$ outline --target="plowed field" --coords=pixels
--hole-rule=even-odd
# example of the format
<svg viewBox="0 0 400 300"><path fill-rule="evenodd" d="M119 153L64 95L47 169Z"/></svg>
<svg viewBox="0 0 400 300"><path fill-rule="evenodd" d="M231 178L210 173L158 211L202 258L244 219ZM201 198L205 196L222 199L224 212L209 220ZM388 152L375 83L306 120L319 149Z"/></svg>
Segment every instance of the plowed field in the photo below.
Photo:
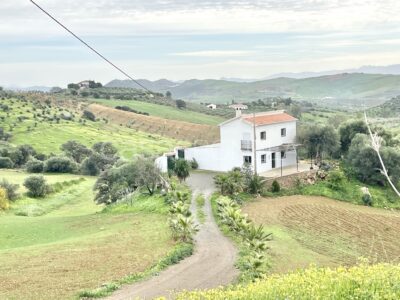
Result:
<svg viewBox="0 0 400 300"><path fill-rule="evenodd" d="M301 196L284 197L258 200L245 206L244 210L254 221L265 225L267 229L274 233L275 239L271 242L272 266L275 271L285 271L313 263L320 265L354 265L360 257L364 257L373 262L400 262L400 212L390 211L354 205L321 197Z"/></svg>

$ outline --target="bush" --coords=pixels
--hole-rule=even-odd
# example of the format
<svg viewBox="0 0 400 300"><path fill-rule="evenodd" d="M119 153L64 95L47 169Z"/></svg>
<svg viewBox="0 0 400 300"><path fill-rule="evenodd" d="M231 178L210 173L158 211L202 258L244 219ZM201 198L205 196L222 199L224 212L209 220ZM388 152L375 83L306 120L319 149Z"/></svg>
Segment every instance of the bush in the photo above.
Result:
<svg viewBox="0 0 400 300"><path fill-rule="evenodd" d="M180 158L179 159L175 161L175 166L174 171L180 182L185 181L188 176L189 178L190 172L190 166L189 162L184 159Z"/></svg>
<svg viewBox="0 0 400 300"><path fill-rule="evenodd" d="M81 165L81 167L80 169L82 174L85 175L94 176L99 175L100 171L96 162L95 155L94 157L93 155L89 157L84 159Z"/></svg>
<svg viewBox="0 0 400 300"><path fill-rule="evenodd" d="M24 182L24 186L28 189L28 195L35 198L38 197L43 197L47 195L50 191L50 187L47 185L46 180L42 175L33 175L28 177L27 177Z"/></svg>
<svg viewBox="0 0 400 300"><path fill-rule="evenodd" d="M252 177L247 180L246 187L246 191L247 191L252 194L257 194L263 191L263 182L262 177L261 177L257 175L253 175Z"/></svg>
<svg viewBox="0 0 400 300"><path fill-rule="evenodd" d="M27 172L32 173L42 173L44 170L44 162L36 159L32 159L27 162L26 167Z"/></svg>
<svg viewBox="0 0 400 300"><path fill-rule="evenodd" d="M13 184L8 182L7 180L3 179L0 183L0 188L5 189L7 193L8 199L12 201L16 200L19 196L18 192L17 191L19 187L19 185L17 184Z"/></svg>
<svg viewBox="0 0 400 300"><path fill-rule="evenodd" d="M274 193L276 193L280 192L281 189L280 185L278 181L274 180L272 183L271 187L271 191Z"/></svg>
<svg viewBox="0 0 400 300"><path fill-rule="evenodd" d="M370 194L363 194L362 199L362 203L363 201L364 205L368 206L372 206L373 205L372 198Z"/></svg>
<svg viewBox="0 0 400 300"><path fill-rule="evenodd" d="M9 169L13 168L14 165L12 160L8 157L0 157L0 169Z"/></svg>
<svg viewBox="0 0 400 300"><path fill-rule="evenodd" d="M82 118L92 121L96 121L96 117L95 116L92 112L85 110L84 111L82 117Z"/></svg>
<svg viewBox="0 0 400 300"><path fill-rule="evenodd" d="M0 210L7 210L9 207L10 206L9 203L6 190L4 188L0 188Z"/></svg>
<svg viewBox="0 0 400 300"><path fill-rule="evenodd" d="M52 157L45 162L45 172L56 173L72 173L76 171L77 167L76 163L69 158L65 157Z"/></svg>
<svg viewBox="0 0 400 300"><path fill-rule="evenodd" d="M334 190L340 190L343 188L343 184L345 180L345 175L340 171L331 171L328 176L328 181L327 183L329 187L330 188Z"/></svg>

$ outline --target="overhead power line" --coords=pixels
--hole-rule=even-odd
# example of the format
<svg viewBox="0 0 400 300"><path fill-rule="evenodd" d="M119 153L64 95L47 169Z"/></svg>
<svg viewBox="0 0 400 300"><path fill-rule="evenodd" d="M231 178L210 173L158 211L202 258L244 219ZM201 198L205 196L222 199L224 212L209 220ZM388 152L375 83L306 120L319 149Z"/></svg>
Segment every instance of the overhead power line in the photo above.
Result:
<svg viewBox="0 0 400 300"><path fill-rule="evenodd" d="M32 4L33 4L49 17L69 33L83 44L93 52L105 61L124 75L136 84L141 87L145 90L151 93L153 93L152 91L147 88L142 84L136 80L127 73L104 56L86 42L81 38L64 25L44 9L35 2L32 0L30 0Z"/></svg>

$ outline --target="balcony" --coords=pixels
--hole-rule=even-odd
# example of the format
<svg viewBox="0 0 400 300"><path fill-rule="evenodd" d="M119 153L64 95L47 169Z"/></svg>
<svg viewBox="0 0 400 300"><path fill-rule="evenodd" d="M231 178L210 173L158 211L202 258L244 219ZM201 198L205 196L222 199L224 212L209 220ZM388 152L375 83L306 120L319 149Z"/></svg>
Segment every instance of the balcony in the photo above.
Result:
<svg viewBox="0 0 400 300"><path fill-rule="evenodd" d="M241 140L241 150L246 151L252 151L252 141L250 140Z"/></svg>

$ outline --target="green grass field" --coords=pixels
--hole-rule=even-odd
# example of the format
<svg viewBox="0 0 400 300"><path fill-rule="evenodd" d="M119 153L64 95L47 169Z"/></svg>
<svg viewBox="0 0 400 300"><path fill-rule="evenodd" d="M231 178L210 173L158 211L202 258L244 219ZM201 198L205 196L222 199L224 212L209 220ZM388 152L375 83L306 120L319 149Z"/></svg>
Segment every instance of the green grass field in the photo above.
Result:
<svg viewBox="0 0 400 300"><path fill-rule="evenodd" d="M75 299L80 291L94 289L105 283L120 279L129 274L143 272L156 263L173 249L175 244L172 240L167 222L166 208L163 200L160 196L148 197L141 197L126 208L115 208L103 211L103 207L94 204L92 187L96 178L86 177L84 181L66 188L43 199L30 199L25 196L13 203L10 211L0 213L0 299ZM47 213L37 217L26 217L14 215L16 211L33 204L43 206ZM11 171L0 171L0 177L14 183L22 183L27 174ZM79 178L73 175L46 175L47 180L52 183ZM50 205L58 202L56 206Z"/></svg>
<svg viewBox="0 0 400 300"><path fill-rule="evenodd" d="M80 115L77 111L74 121L70 121L60 120L59 123L53 121L43 120L39 117L34 118L33 114L38 115L39 111L34 112L32 102L24 103L14 99L12 104L10 100L3 100L3 104L9 105L12 109L9 113L5 112L0 112L0 126L13 135L10 142L16 145L25 144L30 144L38 151L47 154L60 152L60 146L69 140L76 140L88 146L90 146L97 142L111 141L118 149L121 156L128 159L137 154L161 154L172 149L177 145L187 145L187 142L178 141L158 135L134 130L126 127L108 124L101 120L96 122L86 121L85 124L78 122ZM60 108L48 108L49 115L60 114ZM25 117L28 119L19 122L18 117Z"/></svg>
<svg viewBox="0 0 400 300"><path fill-rule="evenodd" d="M210 125L216 125L226 120L218 116L214 116L192 111L188 110L183 110L169 106L150 103L132 100L113 100L101 99L94 99L91 101L111 107L120 106L126 106L141 112L145 112L151 115L167 119L183 121L191 123L203 124Z"/></svg>

